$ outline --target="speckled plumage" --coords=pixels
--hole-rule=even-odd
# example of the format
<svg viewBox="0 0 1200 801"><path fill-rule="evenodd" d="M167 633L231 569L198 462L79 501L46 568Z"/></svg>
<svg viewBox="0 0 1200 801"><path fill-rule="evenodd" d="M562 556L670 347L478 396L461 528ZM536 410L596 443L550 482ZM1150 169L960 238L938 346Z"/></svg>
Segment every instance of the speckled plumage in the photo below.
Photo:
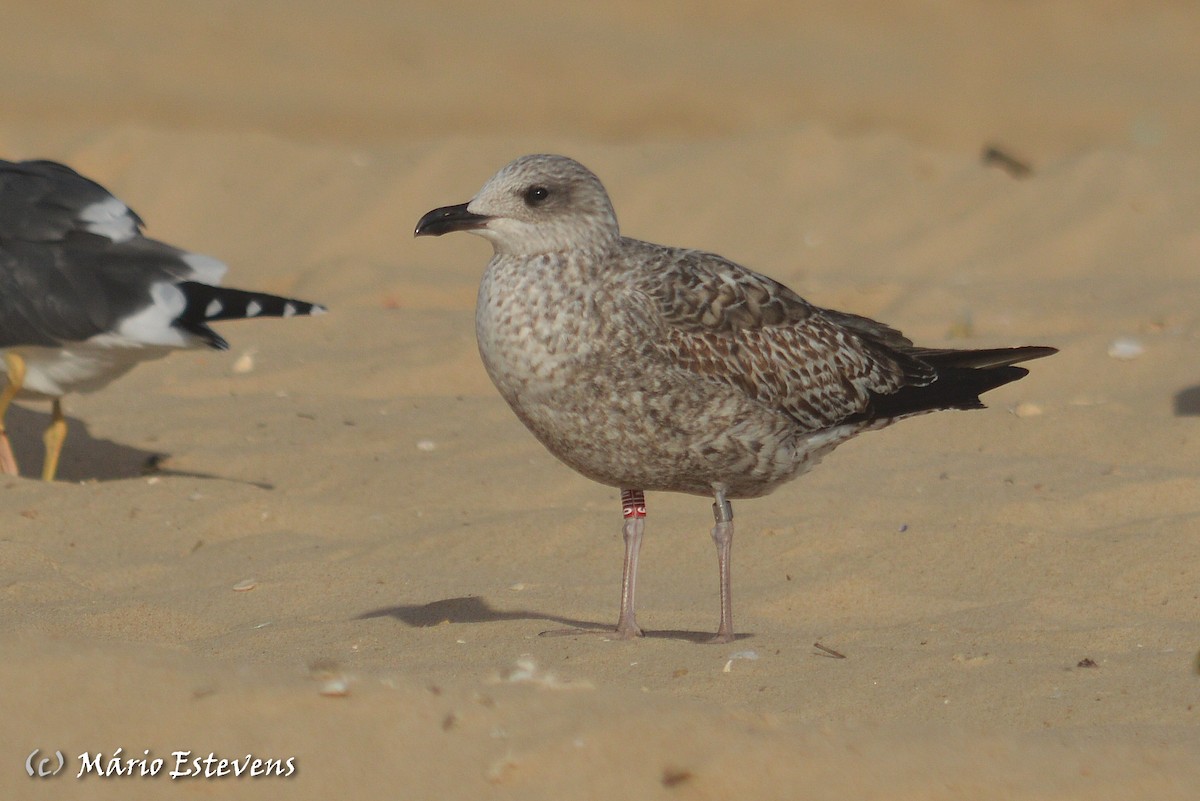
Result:
<svg viewBox="0 0 1200 801"><path fill-rule="evenodd" d="M519 418L554 455L587 477L612 487L712 495L727 509L726 499L758 497L810 469L835 446L861 432L934 408L979 408L979 393L1027 374L1012 363L1053 353L1047 348L953 351L918 348L894 329L866 318L816 307L779 283L712 253L666 247L623 237L601 181L580 164L560 156L521 157L498 172L468 204L431 211L418 225L417 234L467 230L491 240L495 251L480 285L476 322L479 349L489 375ZM640 632L623 604L624 636ZM723 609L720 640L733 637Z"/></svg>

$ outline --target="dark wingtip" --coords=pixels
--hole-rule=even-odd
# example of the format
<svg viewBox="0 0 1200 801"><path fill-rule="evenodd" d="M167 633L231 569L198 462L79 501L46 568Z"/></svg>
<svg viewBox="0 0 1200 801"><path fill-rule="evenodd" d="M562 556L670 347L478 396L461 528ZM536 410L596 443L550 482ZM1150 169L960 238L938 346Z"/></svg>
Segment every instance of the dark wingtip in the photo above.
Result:
<svg viewBox="0 0 1200 801"><path fill-rule="evenodd" d="M1058 353L1060 349L1050 346L1026 346L1015 349L1022 355L1021 361L1024 361L1047 357Z"/></svg>
<svg viewBox="0 0 1200 801"><path fill-rule="evenodd" d="M209 327L209 323L227 320L249 319L266 317L281 318L322 314L327 311L325 306L296 299L262 293L210 285L192 281L183 281L176 285L183 292L185 299L185 309L172 323L190 333L214 349L227 350L230 346L224 339Z"/></svg>
<svg viewBox="0 0 1200 801"><path fill-rule="evenodd" d="M202 323L181 323L180 327L202 340L204 344L213 349L224 351L230 349L229 342L208 326Z"/></svg>
<svg viewBox="0 0 1200 801"><path fill-rule="evenodd" d="M1022 346L1018 347L966 350L954 349L938 349L918 348L911 351L911 355L939 370L948 367L957 367L985 369L1011 365L1050 356L1059 352L1057 348L1046 346Z"/></svg>
<svg viewBox="0 0 1200 801"><path fill-rule="evenodd" d="M987 392L1025 377L1030 373L1025 367L1003 365L983 368L951 366L939 368L937 380L927 384L905 386L892 394L884 395L873 394L870 408L851 420L893 419L938 410L970 410L987 408L979 396Z"/></svg>

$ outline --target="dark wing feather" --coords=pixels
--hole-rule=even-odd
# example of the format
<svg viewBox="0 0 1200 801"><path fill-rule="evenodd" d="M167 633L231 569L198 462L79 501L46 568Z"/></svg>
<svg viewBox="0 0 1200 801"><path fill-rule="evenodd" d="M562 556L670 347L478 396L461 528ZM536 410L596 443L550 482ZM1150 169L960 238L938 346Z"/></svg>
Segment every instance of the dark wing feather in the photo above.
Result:
<svg viewBox="0 0 1200 801"><path fill-rule="evenodd" d="M150 288L160 281L177 282L191 278L196 270L182 259L187 253L155 240L140 237L115 243L100 236L74 237L63 243L0 241L0 348L21 345L50 346L89 338L114 329L120 321L152 303Z"/></svg>
<svg viewBox="0 0 1200 801"><path fill-rule="evenodd" d="M50 161L9 162L0 160L0 242L13 240L31 242L62 242L74 236L99 236L95 226L82 216L89 207L108 203L111 210L131 233L140 230L144 224L138 215L115 198L103 187L62 164Z"/></svg>
<svg viewBox="0 0 1200 801"><path fill-rule="evenodd" d="M805 428L820 429L868 412L875 396L892 394L904 386L930 384L937 375L931 366L900 349L913 344L893 329L858 316L826 311L814 306L778 282L712 254L660 248L648 289L666 328L661 346L675 364L706 378L736 387L750 397L787 413Z"/></svg>
<svg viewBox="0 0 1200 801"><path fill-rule="evenodd" d="M52 255L44 252L23 254L8 243L0 244L0 347L23 345L51 346L59 343L53 332L58 328L52 319L56 316L54 309L41 302L30 301L49 296L48 279L52 279L53 261Z"/></svg>
<svg viewBox="0 0 1200 801"><path fill-rule="evenodd" d="M1043 346L1024 346L1018 347L967 350L947 349L913 348L910 353L942 370L946 368L970 368L984 370L1012 365L1022 362L1049 356L1058 352L1056 348Z"/></svg>
<svg viewBox="0 0 1200 801"><path fill-rule="evenodd" d="M984 407L979 397L982 393L1022 378L1028 374L1028 370L1014 365L1018 363L1053 355L1058 349L1042 346L968 350L914 348L910 352L936 369L937 380L925 385L908 385L889 395L875 397L866 419L895 418L938 409L974 409Z"/></svg>
<svg viewBox="0 0 1200 801"><path fill-rule="evenodd" d="M137 312L151 302L150 287L160 281L180 281L195 277L196 268L184 260L190 253L140 235L141 219L104 188L63 165L50 161L0 162L0 348L22 345L52 346L82 340L113 329L121 319ZM221 266L214 261L210 270L217 275Z"/></svg>

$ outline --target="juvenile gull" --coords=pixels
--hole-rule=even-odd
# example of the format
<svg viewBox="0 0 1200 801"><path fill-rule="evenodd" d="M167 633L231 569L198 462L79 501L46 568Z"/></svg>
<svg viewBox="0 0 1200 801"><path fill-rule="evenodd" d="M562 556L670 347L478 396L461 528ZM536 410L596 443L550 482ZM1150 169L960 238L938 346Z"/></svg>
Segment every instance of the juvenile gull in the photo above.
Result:
<svg viewBox="0 0 1200 801"><path fill-rule="evenodd" d="M624 639L642 634L635 617L636 576L645 515L644 491L673 491L713 497L721 608L716 643L733 640L730 565L733 518L730 500L762 496L806 471L839 444L861 432L881 428L902 418L935 410L983 408L979 394L1027 375L1016 363L1056 353L1049 347L953 350L918 347L893 328L863 317L814 306L781 284L712 253L662 246L622 237L608 195L598 178L579 163L559 155L530 155L507 164L467 203L432 210L417 223L416 236L468 231L491 241L494 251L479 288L475 323L479 349L489 376L518 417L555 456L585 476L622 491L625 553L617 635Z"/></svg>
<svg viewBox="0 0 1200 801"><path fill-rule="evenodd" d="M18 469L3 424L11 401L17 396L52 399L52 421L45 433L44 480L54 480L66 431L60 397L69 392L88 392L102 388L142 361L162 357L173 349L207 347L225 350L229 344L207 325L218 320L318 314L325 308L303 301L216 286L228 268L212 257L191 253L141 235L142 219L104 188L64 165L49 161L0 162L0 349L8 381L0 397L0 472L15 475Z"/></svg>

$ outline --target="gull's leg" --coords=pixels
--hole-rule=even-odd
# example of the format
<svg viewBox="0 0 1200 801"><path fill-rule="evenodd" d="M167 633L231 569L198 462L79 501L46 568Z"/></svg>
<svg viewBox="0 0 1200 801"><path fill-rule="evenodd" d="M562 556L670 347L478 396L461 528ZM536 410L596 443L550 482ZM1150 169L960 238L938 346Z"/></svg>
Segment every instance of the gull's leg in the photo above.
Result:
<svg viewBox="0 0 1200 801"><path fill-rule="evenodd" d="M66 438L67 426L62 410L60 398L54 398L52 408L52 419L43 436L45 447L45 458L42 475L42 479L48 482L54 480L56 473L63 444Z"/></svg>
<svg viewBox="0 0 1200 801"><path fill-rule="evenodd" d="M23 387L25 375L25 364L22 357L8 350L3 356L6 366L8 379L7 384L0 396L0 473L8 475L19 475L15 458L6 431L4 420L11 402Z"/></svg>
<svg viewBox="0 0 1200 801"><path fill-rule="evenodd" d="M635 619L635 600L638 559L645 526L646 506L644 494L641 490L622 490L622 500L624 517L623 536L625 546L620 611L616 631L619 638L628 639L644 635Z"/></svg>
<svg viewBox="0 0 1200 801"><path fill-rule="evenodd" d="M637 623L635 617L635 595L638 558L644 530L646 511L644 493L640 490L622 490L622 502L625 521L623 529L625 548L622 582L621 607L615 633L618 639L630 639L644 635ZM596 629L569 628L544 631L540 636L568 636L584 634L599 634L611 637L614 633L614 629L604 628Z"/></svg>
<svg viewBox="0 0 1200 801"><path fill-rule="evenodd" d="M724 489L718 489L715 494L715 502L713 506L715 525L712 531L712 537L717 549L719 575L721 612L718 631L710 641L714 643L728 643L734 640L732 617L730 556L734 529L732 506L726 498Z"/></svg>

